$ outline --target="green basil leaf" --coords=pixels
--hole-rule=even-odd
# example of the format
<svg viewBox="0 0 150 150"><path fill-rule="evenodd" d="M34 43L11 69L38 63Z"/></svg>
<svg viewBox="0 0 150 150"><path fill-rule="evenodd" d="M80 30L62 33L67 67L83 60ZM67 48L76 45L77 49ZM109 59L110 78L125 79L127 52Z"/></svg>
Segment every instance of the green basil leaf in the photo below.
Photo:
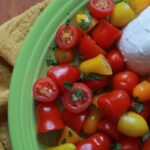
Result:
<svg viewBox="0 0 150 150"><path fill-rule="evenodd" d="M116 4L122 1L123 0L114 0L115 5Z"/></svg>
<svg viewBox="0 0 150 150"><path fill-rule="evenodd" d="M64 82L64 85L67 90L70 90L72 88L73 84L74 83L68 82Z"/></svg>
<svg viewBox="0 0 150 150"><path fill-rule="evenodd" d="M116 144L113 144L112 149L113 150L122 150L122 145L118 143L114 143Z"/></svg>
<svg viewBox="0 0 150 150"><path fill-rule="evenodd" d="M72 99L74 102L78 101L78 96L76 94L72 94Z"/></svg>
<svg viewBox="0 0 150 150"><path fill-rule="evenodd" d="M51 55L52 56L50 56L46 59L47 65L54 65L52 66L58 65L58 64L55 58Z"/></svg>
<svg viewBox="0 0 150 150"><path fill-rule="evenodd" d="M99 74L91 73L90 73L86 75L85 78L91 80L101 79L105 77L104 76Z"/></svg>
<svg viewBox="0 0 150 150"><path fill-rule="evenodd" d="M150 131L146 133L142 138L142 142L143 142L147 141L150 136Z"/></svg>
<svg viewBox="0 0 150 150"><path fill-rule="evenodd" d="M139 113L143 111L144 107L145 106L141 103L135 103L135 107L137 112Z"/></svg>

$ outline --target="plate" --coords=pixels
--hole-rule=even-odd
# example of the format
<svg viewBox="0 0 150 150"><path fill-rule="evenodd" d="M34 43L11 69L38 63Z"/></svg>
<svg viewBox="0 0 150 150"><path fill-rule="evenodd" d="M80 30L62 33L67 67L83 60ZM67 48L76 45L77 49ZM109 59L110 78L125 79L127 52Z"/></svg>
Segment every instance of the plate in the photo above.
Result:
<svg viewBox="0 0 150 150"><path fill-rule="evenodd" d="M32 94L32 87L35 80L39 77L45 76L45 73L48 68L46 63L46 59L50 52L49 47L54 41L57 28L70 17L72 17L75 13L81 9L87 4L89 0L52 0L51 3L44 11L37 20L33 26L25 41L18 58L14 69L12 78L11 83L9 99L9 124L10 134L13 150L42 150L46 148L39 142L37 135L36 129L35 104ZM54 138L48 140L51 145L56 136L55 135Z"/></svg>

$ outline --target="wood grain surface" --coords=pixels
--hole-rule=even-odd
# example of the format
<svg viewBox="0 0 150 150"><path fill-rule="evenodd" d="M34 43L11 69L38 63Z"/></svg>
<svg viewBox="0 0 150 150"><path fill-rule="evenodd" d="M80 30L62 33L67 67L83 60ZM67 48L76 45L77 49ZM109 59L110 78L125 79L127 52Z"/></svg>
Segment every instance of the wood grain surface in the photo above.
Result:
<svg viewBox="0 0 150 150"><path fill-rule="evenodd" d="M41 0L0 0L0 24L1 24L13 17L23 12L27 9L30 8L30 7L38 2L43 1Z"/></svg>

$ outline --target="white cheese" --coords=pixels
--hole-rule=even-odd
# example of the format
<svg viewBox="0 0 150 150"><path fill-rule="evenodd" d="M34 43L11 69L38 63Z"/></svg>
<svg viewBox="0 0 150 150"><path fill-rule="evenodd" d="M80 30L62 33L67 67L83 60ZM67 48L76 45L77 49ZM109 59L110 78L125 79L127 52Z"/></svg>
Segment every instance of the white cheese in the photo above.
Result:
<svg viewBox="0 0 150 150"><path fill-rule="evenodd" d="M123 34L118 44L118 46L120 50L123 55L129 69L134 71L142 75L150 74L150 7L148 7L135 19L126 26L123 30Z"/></svg>

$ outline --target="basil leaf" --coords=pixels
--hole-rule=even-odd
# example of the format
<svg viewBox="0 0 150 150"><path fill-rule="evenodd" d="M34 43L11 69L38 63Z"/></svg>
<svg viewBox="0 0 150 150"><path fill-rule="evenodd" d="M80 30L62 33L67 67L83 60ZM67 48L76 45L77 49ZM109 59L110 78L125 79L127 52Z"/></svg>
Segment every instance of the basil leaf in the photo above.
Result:
<svg viewBox="0 0 150 150"><path fill-rule="evenodd" d="M72 93L72 98L74 102L78 101L78 99L81 99L81 101L84 97L84 93L81 89L77 88L76 90L75 88L73 95Z"/></svg>
<svg viewBox="0 0 150 150"><path fill-rule="evenodd" d="M55 58L51 55L52 56L50 56L46 59L47 65L54 65L52 66L58 65L58 64Z"/></svg>
<svg viewBox="0 0 150 150"><path fill-rule="evenodd" d="M85 78L91 80L101 79L105 77L104 76L99 74L92 73L88 73L90 74L87 74Z"/></svg>
<svg viewBox="0 0 150 150"><path fill-rule="evenodd" d="M135 103L135 107L137 112L139 113L143 111L144 107L145 106L141 103Z"/></svg>
<svg viewBox="0 0 150 150"><path fill-rule="evenodd" d="M116 4L122 1L123 0L114 0L115 5Z"/></svg>
<svg viewBox="0 0 150 150"><path fill-rule="evenodd" d="M142 138L142 142L143 142L147 141L150 136L150 131L146 133Z"/></svg>
<svg viewBox="0 0 150 150"><path fill-rule="evenodd" d="M67 90L70 90L72 88L73 84L74 83L68 82L64 82L64 85Z"/></svg>
<svg viewBox="0 0 150 150"><path fill-rule="evenodd" d="M78 96L76 94L72 94L72 99L74 102L78 101Z"/></svg>
<svg viewBox="0 0 150 150"><path fill-rule="evenodd" d="M122 145L118 143L114 143L116 144L113 144L112 149L113 150L122 150Z"/></svg>

